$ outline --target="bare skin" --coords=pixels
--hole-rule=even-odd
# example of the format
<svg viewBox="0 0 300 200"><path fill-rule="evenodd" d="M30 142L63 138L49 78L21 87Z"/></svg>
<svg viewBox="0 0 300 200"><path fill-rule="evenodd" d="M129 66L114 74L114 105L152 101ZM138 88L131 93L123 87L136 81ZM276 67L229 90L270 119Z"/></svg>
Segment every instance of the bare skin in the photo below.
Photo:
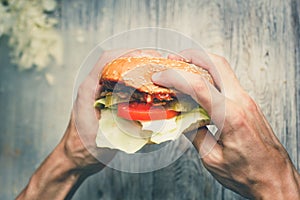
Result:
<svg viewBox="0 0 300 200"><path fill-rule="evenodd" d="M106 64L120 56L143 56L147 55L156 56L161 56L158 52L149 50L145 51L137 50L124 50L104 52L90 73L79 87L77 96L71 115L69 124L62 139L50 155L45 160L32 176L28 184L16 199L19 200L52 199L70 199L83 181L89 176L103 169L104 165L101 163L94 157L95 155L102 160L107 160L112 158L114 154L114 151L107 151L96 147L95 140L98 128L98 121L101 114L96 111L93 106L94 102L97 97L99 89L99 75ZM84 132L84 136L78 133L78 129Z"/></svg>
<svg viewBox="0 0 300 200"><path fill-rule="evenodd" d="M189 73L183 71L169 70L156 74L151 78L155 83L167 87L172 87L190 95L212 116L212 120L219 129L216 139L208 130L203 129L198 131L193 143L201 155L204 165L207 169L221 184L245 197L253 199L300 199L300 176L290 160L288 154L275 135L262 113L260 109L249 95L244 91L230 66L227 61L223 58L213 54L209 55L211 61L202 53L196 50L185 50L179 54L182 56L170 55L169 59L186 60L196 65L204 67L211 73L216 84L216 88L204 79L199 76Z"/></svg>
<svg viewBox="0 0 300 200"><path fill-rule="evenodd" d="M169 70L152 78L158 84L176 88L190 95L196 100L210 113L215 124L220 128L219 141L205 129L200 129L193 142L200 154L204 165L222 185L246 197L261 199L299 199L300 195L299 183L300 181L299 174L291 163L287 153L278 140L258 107L255 103L242 88L229 65L223 58L215 55L210 55L213 65L197 51L188 50L181 53L190 62L205 67L212 74L218 90L212 86L200 77L184 72L177 76L178 72ZM105 157L109 160L114 154L107 154L103 151L96 148L94 141L97 133L97 121L101 114L97 113L97 118L93 108L98 82L98 75L105 64L125 53L125 50L116 52L107 52L103 54L94 68L81 85L71 115L70 122L62 140L31 177L29 183L17 198L18 200L51 199L70 199L76 190L87 177L101 170L105 166L95 159L94 155ZM157 52L134 51L126 56L138 56L145 55L160 56ZM77 129L85 130L85 137L80 137ZM188 88L179 81L190 80ZM182 57L170 55L169 58L182 60ZM225 111L223 106L221 102L226 102ZM80 128L75 124L80 124Z"/></svg>

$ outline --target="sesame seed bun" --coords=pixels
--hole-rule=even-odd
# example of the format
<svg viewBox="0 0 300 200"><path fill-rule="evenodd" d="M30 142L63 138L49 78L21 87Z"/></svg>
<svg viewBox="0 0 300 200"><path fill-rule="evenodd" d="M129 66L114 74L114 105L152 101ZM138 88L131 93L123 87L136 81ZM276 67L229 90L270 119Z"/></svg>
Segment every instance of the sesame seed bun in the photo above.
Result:
<svg viewBox="0 0 300 200"><path fill-rule="evenodd" d="M204 69L193 64L188 63L181 61L173 60L161 57L123 57L115 60L109 63L104 67L100 81L101 84L105 82L116 82L121 83L127 86L132 87L142 92L150 94L163 93L175 93L174 90L158 86L153 84L151 80L152 75L157 72L163 71L169 69L178 69L193 73L198 74L206 78L209 82L213 84L213 80L209 73Z"/></svg>
<svg viewBox="0 0 300 200"><path fill-rule="evenodd" d="M120 83L123 85L134 88L140 92L150 94L178 94L179 92L172 89L167 88L156 85L151 81L151 78L154 73L162 71L169 69L177 69L182 70L196 74L200 75L208 80L211 84L215 85L212 78L208 71L196 65L181 61L173 60L161 57L148 57L144 56L142 57L122 57L114 60L106 65L103 70L100 79L100 85L108 85L112 83ZM182 132L184 134L196 130L209 124L211 120L207 119L208 120L199 120L195 122L188 127ZM147 144L153 144L150 140Z"/></svg>

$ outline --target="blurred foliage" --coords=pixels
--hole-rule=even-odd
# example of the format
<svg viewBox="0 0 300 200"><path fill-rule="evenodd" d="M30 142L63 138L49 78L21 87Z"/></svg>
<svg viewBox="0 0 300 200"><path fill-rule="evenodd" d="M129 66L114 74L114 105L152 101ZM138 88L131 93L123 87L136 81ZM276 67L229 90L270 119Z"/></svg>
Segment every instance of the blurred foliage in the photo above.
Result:
<svg viewBox="0 0 300 200"><path fill-rule="evenodd" d="M34 67L38 70L42 69L49 65L53 59L58 65L62 65L63 49L63 45L61 36L55 27L58 23L57 19L51 16L57 7L57 2L54 0L0 0L0 37L6 34L9 38L9 45L11 48L10 54L12 63L16 64L20 70L33 68Z"/></svg>

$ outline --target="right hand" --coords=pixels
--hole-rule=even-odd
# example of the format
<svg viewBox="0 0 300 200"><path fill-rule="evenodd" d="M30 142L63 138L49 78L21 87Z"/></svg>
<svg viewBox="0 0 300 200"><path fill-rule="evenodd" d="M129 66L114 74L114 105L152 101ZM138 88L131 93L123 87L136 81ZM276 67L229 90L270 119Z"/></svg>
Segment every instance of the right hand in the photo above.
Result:
<svg viewBox="0 0 300 200"><path fill-rule="evenodd" d="M167 87L172 87L180 91L190 95L210 114L212 120L219 130L217 138L205 129L199 130L193 142L200 154L204 165L208 170L221 184L245 197L250 198L289 199L300 199L300 176L291 161L286 151L274 134L269 124L263 115L260 109L248 94L245 92L227 61L223 58L217 55L209 54L209 58L202 52L195 50L184 50L179 56L173 55L168 56L170 59L185 60L208 70L215 81L216 88L198 75L178 70L168 70L154 75L152 79L156 84Z"/></svg>

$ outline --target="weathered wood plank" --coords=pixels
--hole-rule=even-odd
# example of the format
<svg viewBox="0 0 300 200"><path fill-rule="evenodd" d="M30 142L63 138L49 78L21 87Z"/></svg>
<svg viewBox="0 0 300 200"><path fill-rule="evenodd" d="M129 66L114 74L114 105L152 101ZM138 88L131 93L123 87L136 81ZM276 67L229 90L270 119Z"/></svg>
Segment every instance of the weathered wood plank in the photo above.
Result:
<svg viewBox="0 0 300 200"><path fill-rule="evenodd" d="M295 41L293 50L295 53L295 75L296 89L295 93L296 103L296 115L297 119L296 121L297 127L296 125L296 130L297 138L296 136L297 146L297 151L298 155L297 160L297 168L299 172L300 170L300 120L300 71L300 39L299 41L300 35L300 5L299 1L295 0L291 1L291 10L292 24Z"/></svg>
<svg viewBox="0 0 300 200"><path fill-rule="evenodd" d="M224 24L232 24L224 32L230 35L227 47L226 54L232 62L239 77L243 85L250 93L262 108L264 113L270 121L274 130L281 141L288 150L293 161L296 162L297 158L296 119L296 100L294 97L296 87L295 82L295 53L290 50L295 48L295 41L297 41L293 34L293 30L291 18L291 5L289 1L282 2L272 1L265 4L256 2L244 2L244 6L240 1L224 4L226 10L233 9L233 12L227 12ZM229 14L236 11L243 13L237 18L235 14Z"/></svg>
<svg viewBox="0 0 300 200"><path fill-rule="evenodd" d="M98 43L115 34L134 28L152 26L171 28L193 38L208 50L225 56L232 65L243 85L246 89L262 108L278 137L287 149L293 161L300 171L300 144L299 140L300 116L299 102L300 96L300 69L299 65L300 51L300 26L299 21L300 3L296 0L281 1L275 0L241 1L237 0L225 1L194 0L178 1L148 0L134 1L108 0L100 1L96 0L86 1L75 0L71 2L61 1L61 29L64 36L65 50L64 68L52 67L44 71L53 74L55 78L55 83L52 87L44 81L43 72L17 72L11 65L8 58L8 49L5 38L0 38L0 102L1 108L0 117L1 121L0 130L0 199L10 199L18 193L27 182L31 174L39 164L57 143L61 137L67 124L71 107L73 82L78 68L89 51ZM73 199L244 199L221 187L204 168L198 158L195 151L189 149L182 157L167 167L153 172L136 174L122 172L108 168L90 178L83 184Z"/></svg>

